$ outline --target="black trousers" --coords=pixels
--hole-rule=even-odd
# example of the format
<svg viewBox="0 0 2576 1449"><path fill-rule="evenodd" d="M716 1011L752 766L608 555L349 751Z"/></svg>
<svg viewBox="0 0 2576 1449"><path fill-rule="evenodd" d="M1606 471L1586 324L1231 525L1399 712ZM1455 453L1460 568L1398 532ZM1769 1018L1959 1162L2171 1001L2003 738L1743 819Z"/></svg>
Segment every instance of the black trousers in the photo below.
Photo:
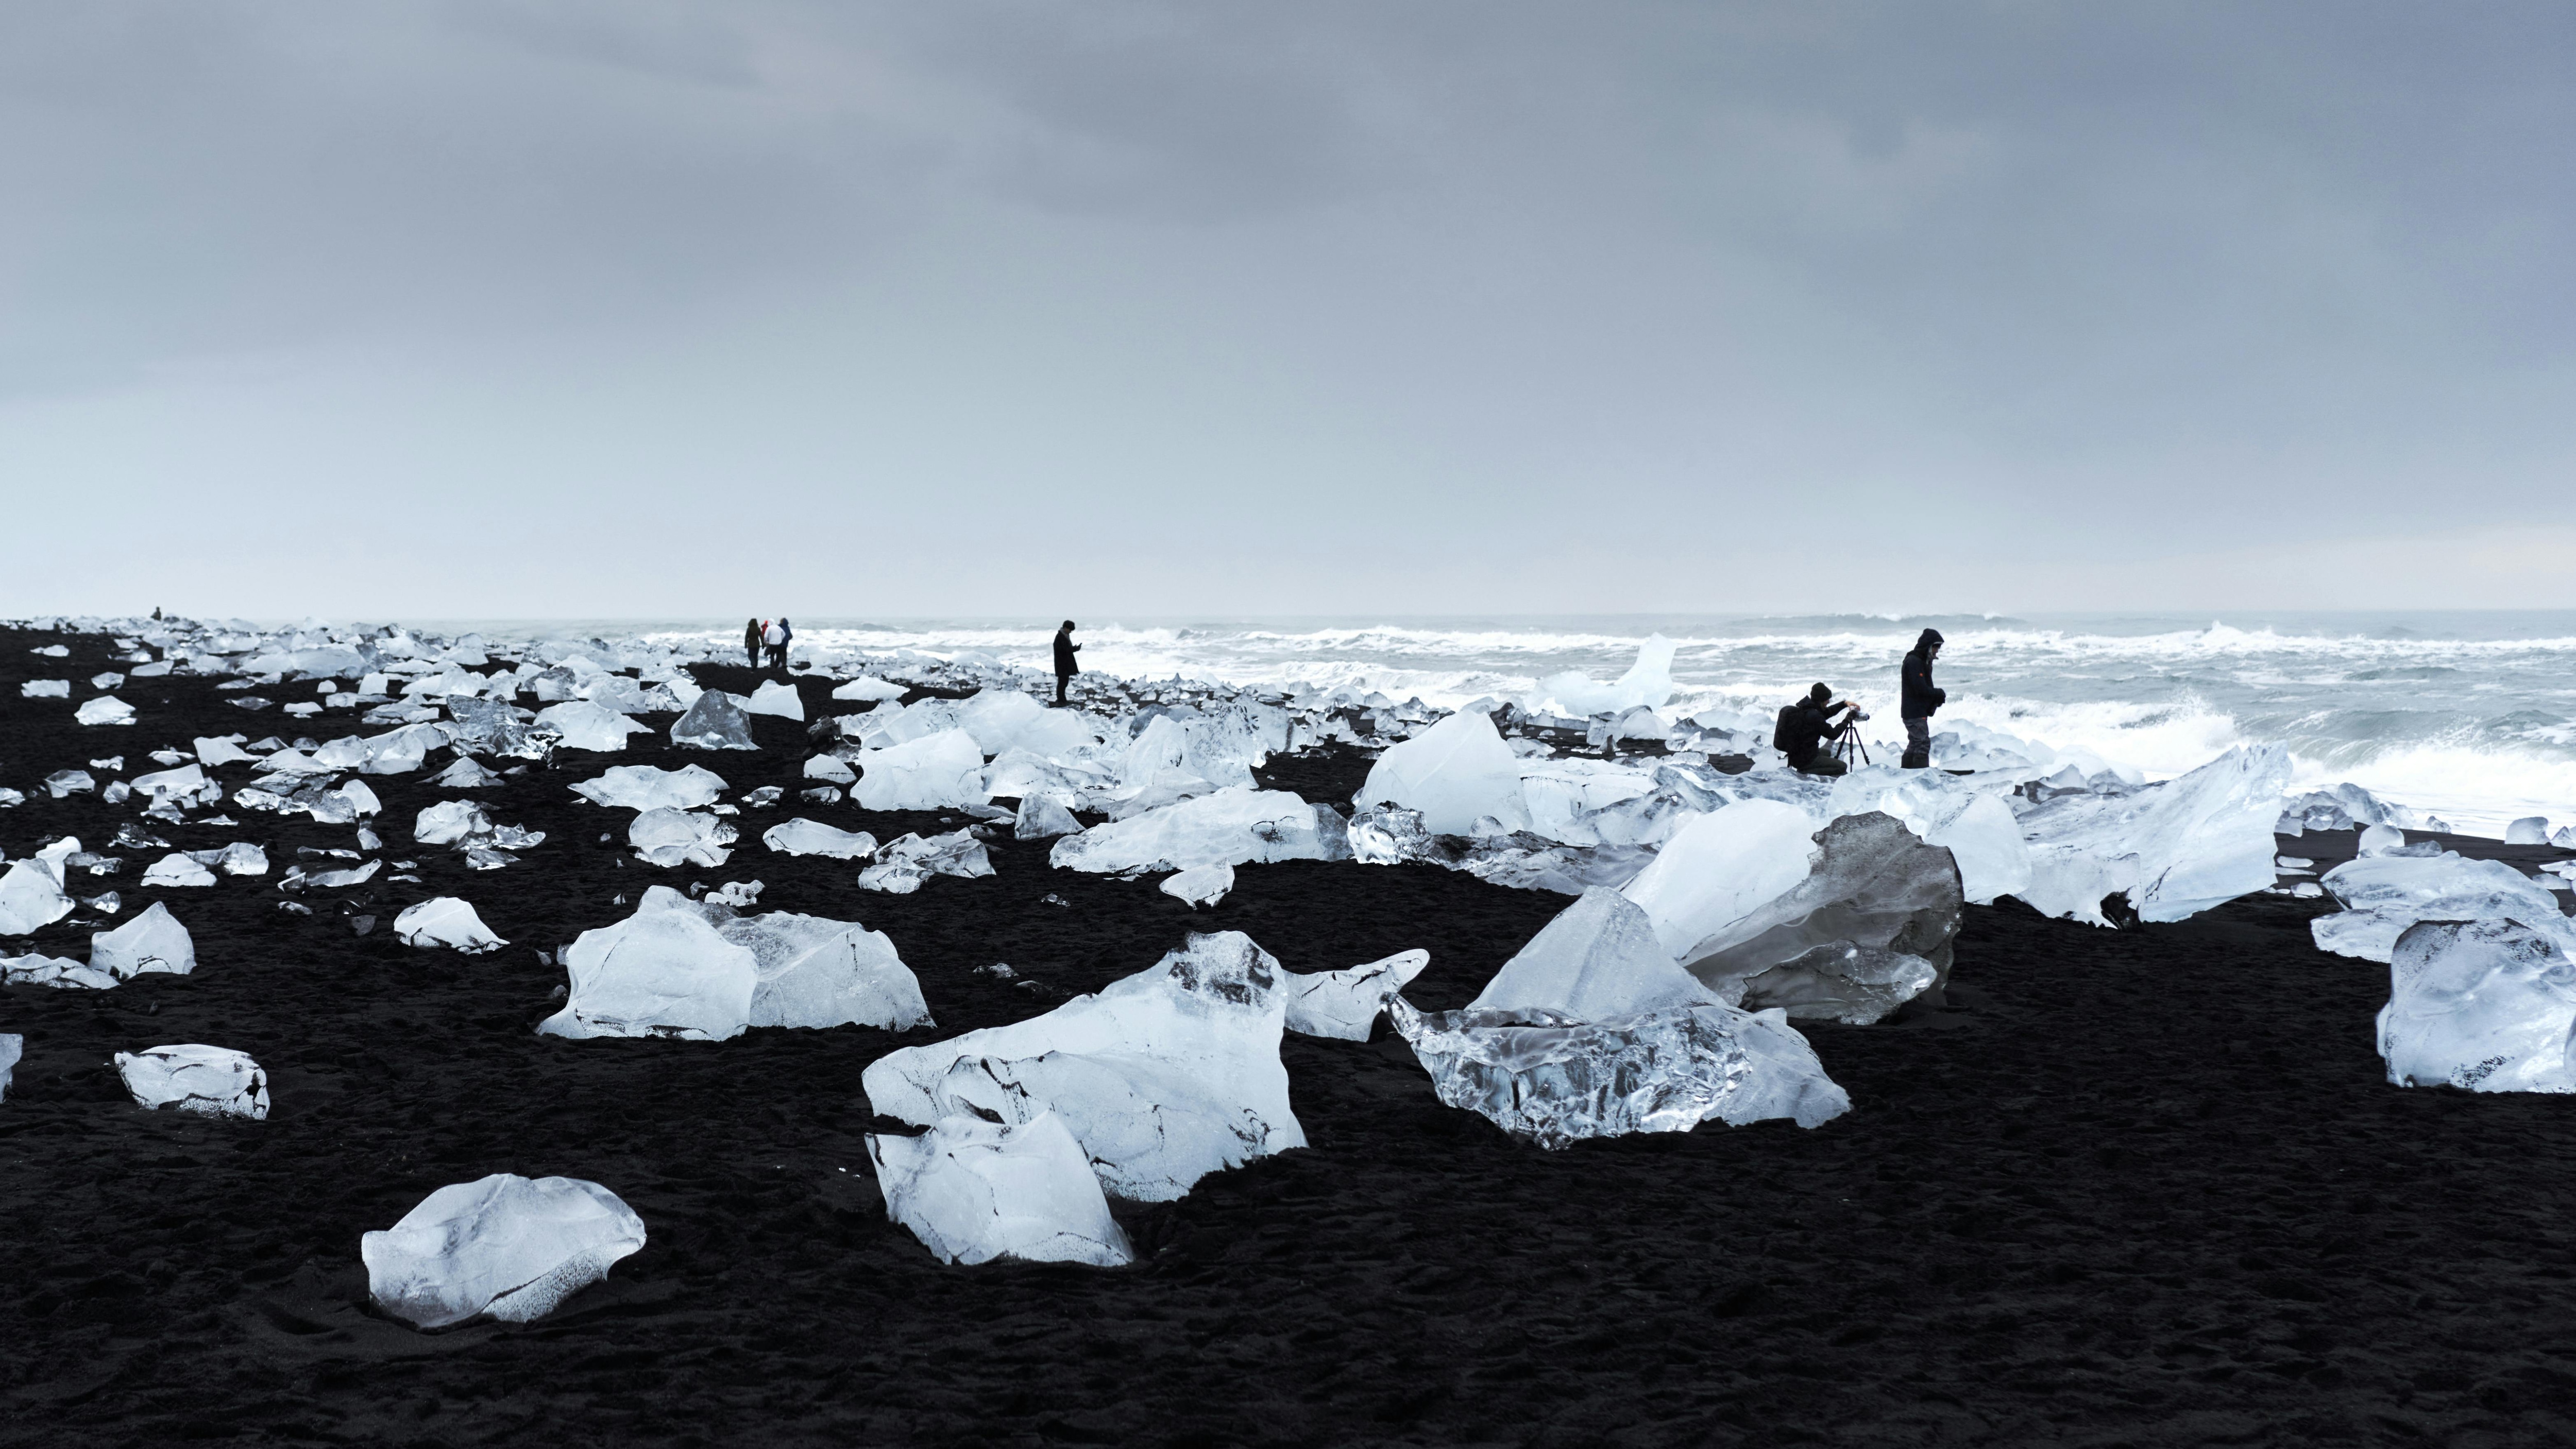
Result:
<svg viewBox="0 0 2576 1449"><path fill-rule="evenodd" d="M1066 692L1072 675L1064 673L1057 674L1056 704L1066 704Z"/></svg>

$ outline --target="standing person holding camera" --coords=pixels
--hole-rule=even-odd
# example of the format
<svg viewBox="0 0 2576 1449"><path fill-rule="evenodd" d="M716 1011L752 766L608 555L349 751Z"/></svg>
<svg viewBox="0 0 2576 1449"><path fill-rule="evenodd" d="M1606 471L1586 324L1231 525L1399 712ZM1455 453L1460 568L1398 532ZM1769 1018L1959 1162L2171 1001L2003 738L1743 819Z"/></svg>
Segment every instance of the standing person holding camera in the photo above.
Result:
<svg viewBox="0 0 2576 1449"><path fill-rule="evenodd" d="M1935 628L1923 629L1914 649L1904 656L1901 668L1901 701L1900 712L1906 731L1906 746L1900 763L1906 769L1928 768L1930 745L1929 719L1946 700L1945 692L1933 686L1932 666L1945 640Z"/></svg>
<svg viewBox="0 0 2576 1449"><path fill-rule="evenodd" d="M1835 701L1827 684L1816 683L1807 697L1783 708L1777 718L1772 745L1782 753L1791 767L1803 773L1827 777L1845 775L1849 766L1822 748L1823 741L1849 727L1852 721L1847 719L1837 723L1834 716L1848 710L1858 717L1858 704L1849 700Z"/></svg>

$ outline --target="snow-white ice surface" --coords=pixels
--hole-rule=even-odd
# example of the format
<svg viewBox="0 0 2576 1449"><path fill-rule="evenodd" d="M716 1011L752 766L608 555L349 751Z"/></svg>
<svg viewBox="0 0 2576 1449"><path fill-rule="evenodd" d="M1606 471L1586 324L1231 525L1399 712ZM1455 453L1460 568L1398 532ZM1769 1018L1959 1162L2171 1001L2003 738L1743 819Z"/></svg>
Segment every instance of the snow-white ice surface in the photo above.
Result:
<svg viewBox="0 0 2576 1449"><path fill-rule="evenodd" d="M1495 974L1468 1009L1493 1012L1548 1012L1583 1021L1606 1021L1670 1009L1729 1001L1681 968L1660 943L1647 913L1616 891L1594 886L1549 922Z"/></svg>
<svg viewBox="0 0 2576 1449"><path fill-rule="evenodd" d="M2328 871L2319 883L2346 909L2311 921L2312 940L2322 950L2372 961L2388 961L2399 937L2419 920L2512 920L2541 933L2576 953L2576 928L2560 910L2551 892L2503 861L2467 859L2448 851L2432 856L2379 856L2353 860Z"/></svg>
<svg viewBox="0 0 2576 1449"><path fill-rule="evenodd" d="M932 875L947 875L962 878L985 878L995 873L983 843L968 830L925 838L912 832L885 844L876 853L875 862L861 871L855 882L860 888L892 894L909 894L918 890Z"/></svg>
<svg viewBox="0 0 2576 1449"><path fill-rule="evenodd" d="M2395 942L2391 958L2391 998L2377 1018L2377 1042L2391 1082L2400 1086L2448 1085L2481 1092L2576 1092L2576 1062L2570 1059L2571 1037L2576 1037L2576 966L2558 940L2513 920L2489 919L2470 921L2425 921L2409 926Z"/></svg>
<svg viewBox="0 0 2576 1449"><path fill-rule="evenodd" d="M15 861L0 876L0 935L28 935L72 912L76 903L64 892L58 864L40 857Z"/></svg>
<svg viewBox="0 0 2576 1449"><path fill-rule="evenodd" d="M964 1116L945 1118L921 1136L868 1135L866 1142L890 1219L905 1226L941 1261L970 1265L1001 1259L1117 1266L1134 1261L1132 1246L1111 1216L1099 1181L1081 1144L1054 1113L1043 1111L1020 1125L990 1123Z"/></svg>
<svg viewBox="0 0 2576 1449"><path fill-rule="evenodd" d="M1234 868L1229 864L1219 863L1193 866L1176 872L1161 882L1158 888L1160 892L1185 902L1194 908L1214 905L1233 889L1235 882Z"/></svg>
<svg viewBox="0 0 2576 1449"><path fill-rule="evenodd" d="M805 714L799 694L792 684L774 680L761 682L743 706L745 714L758 714L803 721Z"/></svg>
<svg viewBox="0 0 2576 1449"><path fill-rule="evenodd" d="M101 696L84 702L75 712L76 722L88 726L110 725L115 726L131 726L134 722L134 710L130 705L112 696Z"/></svg>
<svg viewBox="0 0 2576 1449"><path fill-rule="evenodd" d="M209 887L216 884L215 875L201 863L184 853L174 852L163 857L146 869L140 881L142 886L169 888Z"/></svg>
<svg viewBox="0 0 2576 1449"><path fill-rule="evenodd" d="M2274 884L2273 835L2292 767L2287 750L2280 745L2235 749L2186 775L2118 797L2075 795L2049 801L2021 815L2022 828L2032 854L2032 879L2020 897L2045 914L2103 925L2099 902L2115 893L2125 893L2142 922L2171 922Z"/></svg>
<svg viewBox="0 0 2576 1449"><path fill-rule="evenodd" d="M416 816L413 837L416 842L425 845L454 845L470 837L492 833L493 825L482 806L472 801L444 801L424 808Z"/></svg>
<svg viewBox="0 0 2576 1449"><path fill-rule="evenodd" d="M1155 966L1033 1019L888 1054L867 1067L861 1079L874 1111L925 1127L959 1114L1017 1126L1052 1110L1076 1137L1109 1193L1136 1200L1173 1201L1208 1173L1306 1144L1289 1104L1287 1075L1278 1055L1284 1019L1283 970L1242 932L1195 934Z"/></svg>
<svg viewBox="0 0 2576 1449"><path fill-rule="evenodd" d="M846 831L807 818L797 817L772 827L762 834L762 842L770 850L790 855L821 855L834 858L851 859L869 856L877 850L877 842L871 833Z"/></svg>
<svg viewBox="0 0 2576 1449"><path fill-rule="evenodd" d="M1658 1131L1687 1131L1709 1119L1737 1125L1780 1117L1810 1129L1849 1110L1849 1095L1827 1075L1806 1040L1777 1009L1749 1013L1721 1004L1683 1006L1593 1023L1545 1010L1467 1010L1424 1015L1398 995L1387 1002L1390 1019L1432 1078L1436 1093L1447 1105L1477 1112L1517 1138L1555 1149L1585 1138Z"/></svg>
<svg viewBox="0 0 2576 1449"><path fill-rule="evenodd" d="M508 944L488 929L470 903L456 897L438 897L409 906L398 914L393 924L394 935L405 945L416 947L445 947L469 954L485 954Z"/></svg>
<svg viewBox="0 0 2576 1449"><path fill-rule="evenodd" d="M622 751L629 734L652 732L653 727L636 721L617 711L589 701L571 701L552 705L538 712L534 722L539 727L556 731L567 748L598 752Z"/></svg>
<svg viewBox="0 0 2576 1449"><path fill-rule="evenodd" d="M751 735L744 698L717 690L706 690L671 727L670 734L675 744L702 749L750 750L759 748Z"/></svg>
<svg viewBox="0 0 2576 1449"><path fill-rule="evenodd" d="M1051 865L1097 873L1182 869L1193 865L1258 863L1292 859L1332 859L1346 856L1349 849L1338 814L1286 792L1232 788L1163 806L1059 839L1049 855ZM1332 826L1322 824L1322 815L1332 815Z"/></svg>
<svg viewBox="0 0 2576 1449"><path fill-rule="evenodd" d="M597 778L572 785L573 792L599 805L643 811L660 808L695 809L713 803L728 786L724 778L694 763L675 771L640 765L612 767Z"/></svg>
<svg viewBox="0 0 2576 1449"><path fill-rule="evenodd" d="M270 1108L266 1074L246 1053L202 1044L179 1044L154 1047L138 1053L116 1053L114 1062L135 1102L148 1109L170 1106L191 1113L264 1119Z"/></svg>
<svg viewBox="0 0 2576 1449"><path fill-rule="evenodd" d="M1342 1040L1367 1041L1377 1016L1385 1009L1386 1003L1429 964L1429 952L1415 948L1363 965L1322 973L1284 972L1285 1030L1301 1034Z"/></svg>
<svg viewBox="0 0 2576 1449"><path fill-rule="evenodd" d="M841 684L832 691L832 698L839 700L879 701L899 699L907 690L905 686L883 679L864 675Z"/></svg>
<svg viewBox="0 0 2576 1449"><path fill-rule="evenodd" d="M738 833L733 825L714 816L670 808L657 808L644 811L629 825L628 836L638 858L659 867L690 865L713 867L725 864Z"/></svg>
<svg viewBox="0 0 2576 1449"><path fill-rule="evenodd" d="M986 800L982 779L984 758L972 735L962 729L953 728L885 748L863 751L857 762L861 777L851 796L858 805L868 810L916 810L949 809Z"/></svg>
<svg viewBox="0 0 2576 1449"><path fill-rule="evenodd" d="M527 1322L542 1316L580 1289L605 1278L612 1264L644 1247L647 1232L640 1218L612 1192L596 1183L561 1177L532 1179L505 1173L437 1189L388 1230L366 1232L360 1242L372 1300L388 1313L423 1330L448 1327L483 1315L504 1322Z"/></svg>
<svg viewBox="0 0 2576 1449"><path fill-rule="evenodd" d="M1075 834L1083 828L1068 809L1061 803L1043 796L1029 795L1021 798L1015 817L1013 837L1020 840L1051 839Z"/></svg>
<svg viewBox="0 0 2576 1449"><path fill-rule="evenodd" d="M1531 822L1522 787L1521 764L1484 713L1460 712L1443 718L1421 734L1391 746L1377 759L1352 803L1360 810L1388 803L1420 812L1426 828L1436 834L1469 836L1480 818L1494 818L1506 831L1527 829Z"/></svg>
<svg viewBox="0 0 2576 1449"><path fill-rule="evenodd" d="M202 766L210 768L226 764L252 761L254 757L240 748L237 739L218 737L195 737L192 742L194 752Z"/></svg>
<svg viewBox="0 0 2576 1449"><path fill-rule="evenodd" d="M654 886L638 911L686 909L705 911L722 940L753 952L757 980L748 1009L749 1026L821 1029L853 1024L899 1031L933 1023L917 979L901 959L889 937L857 923L786 912L733 917L731 912L690 906L677 892Z"/></svg>
<svg viewBox="0 0 2576 1449"><path fill-rule="evenodd" d="M760 972L754 951L725 940L699 912L647 905L622 922L583 932L565 953L570 993L564 1008L538 1025L538 1033L571 1038L664 1036L693 1040L723 1040L739 1035L747 1026Z"/></svg>
<svg viewBox="0 0 2576 1449"><path fill-rule="evenodd" d="M192 972L197 961L191 936L162 903L157 902L114 930L92 933L89 966L123 981L148 971L184 975Z"/></svg>
<svg viewBox="0 0 2576 1449"><path fill-rule="evenodd" d="M1672 837L1621 894L1644 910L1668 958L1680 960L1696 945L1807 878L1819 850L1812 838L1818 826L1804 810L1775 800L1751 799L1733 802L1692 821Z"/></svg>

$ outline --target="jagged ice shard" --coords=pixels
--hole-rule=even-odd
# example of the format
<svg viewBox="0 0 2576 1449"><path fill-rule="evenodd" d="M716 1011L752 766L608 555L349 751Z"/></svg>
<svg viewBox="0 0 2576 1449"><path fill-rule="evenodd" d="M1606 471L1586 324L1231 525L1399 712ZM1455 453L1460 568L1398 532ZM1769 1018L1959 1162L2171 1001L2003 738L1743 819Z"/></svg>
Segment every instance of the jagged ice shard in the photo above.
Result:
<svg viewBox="0 0 2576 1449"><path fill-rule="evenodd" d="M639 860L665 868L687 864L713 868L724 864L731 854L729 847L738 837L734 826L713 816L669 808L657 808L641 812L629 826L628 836Z"/></svg>
<svg viewBox="0 0 2576 1449"><path fill-rule="evenodd" d="M605 1037L670 1037L692 1040L721 1040L740 1035L749 1023L752 999L760 979L755 953L726 940L696 911L643 907L623 922L583 932L565 953L570 992L564 1008L538 1025L539 1034L578 1039Z"/></svg>
<svg viewBox="0 0 2576 1449"><path fill-rule="evenodd" d="M846 831L803 817L798 817L769 828L761 837L763 844L772 851L793 856L810 854L843 859L861 858L874 854L879 844L871 833Z"/></svg>
<svg viewBox="0 0 2576 1449"><path fill-rule="evenodd" d="M623 751L628 734L652 732L652 728L600 704L584 701L558 703L536 713L535 725L560 734L562 744L567 748L597 752Z"/></svg>
<svg viewBox="0 0 2576 1449"><path fill-rule="evenodd" d="M2186 775L2119 797L2073 795L2043 803L2020 816L2032 855L2033 877L2021 898L2048 915L2107 925L2098 907L2107 896L2125 894L2142 922L2171 922L2271 886L2276 880L2273 837L2292 766L2285 746L2239 747Z"/></svg>
<svg viewBox="0 0 2576 1449"><path fill-rule="evenodd" d="M139 1053L117 1053L113 1060L134 1100L147 1110L167 1106L191 1113L264 1119L270 1108L266 1074L246 1053L202 1044L179 1044L154 1047Z"/></svg>
<svg viewBox="0 0 2576 1449"><path fill-rule="evenodd" d="M2513 920L2425 921L2407 927L2391 954L2391 999L2377 1017L2377 1043L2391 1082L2400 1086L2447 1085L2480 1092L2576 1092L2576 1062L2570 1059L2571 1036L2576 1036L2576 966L2557 941Z"/></svg>
<svg viewBox="0 0 2576 1449"><path fill-rule="evenodd" d="M982 783L983 755L969 732L953 728L881 749L863 751L858 760L860 778L851 796L860 807L869 810L915 810L950 809L987 799Z"/></svg>
<svg viewBox="0 0 2576 1449"><path fill-rule="evenodd" d="M1528 829L1531 821L1523 793L1520 763L1485 714L1463 710L1445 717L1420 735L1391 746L1377 759L1353 802L1359 810L1390 804L1419 812L1425 828L1435 834L1469 836L1480 818L1492 818L1507 831Z"/></svg>
<svg viewBox="0 0 2576 1449"><path fill-rule="evenodd" d="M675 771L640 765L612 767L600 776L571 786L574 793L599 805L641 811L659 808L696 809L712 803L729 787L723 778L701 766L689 765Z"/></svg>
<svg viewBox="0 0 2576 1449"><path fill-rule="evenodd" d="M2576 928L2558 907L2554 894L2503 861L2465 859L2452 851L2424 857L2382 855L2350 861L2327 872L2319 883L2346 909L2311 921L2312 938L2320 950L2367 960L2388 961L2401 935L2416 922L2431 920L2510 920L2558 942L2560 949L2576 955Z"/></svg>
<svg viewBox="0 0 2576 1449"><path fill-rule="evenodd" d="M1043 1112L1017 1126L964 1117L946 1118L918 1137L872 1134L865 1139L890 1219L905 1226L942 1262L973 1265L1001 1258L1116 1266L1134 1261L1132 1246L1111 1216L1100 1183L1080 1143L1053 1112Z"/></svg>
<svg viewBox="0 0 2576 1449"><path fill-rule="evenodd" d="M752 737L743 698L713 689L704 691L671 727L670 734L675 744L709 750L751 750L759 748Z"/></svg>
<svg viewBox="0 0 2576 1449"><path fill-rule="evenodd" d="M876 1112L926 1127L958 1115L1006 1125L1025 1125L1051 1110L1079 1142L1108 1193L1144 1202L1175 1200L1208 1173L1306 1144L1289 1104L1287 1074L1278 1056L1285 1012L1279 964L1241 933L1191 934L1186 945L1148 969L1033 1019L891 1053L868 1066L861 1081Z"/></svg>
<svg viewBox="0 0 2576 1449"><path fill-rule="evenodd" d="M1290 793L1232 788L1157 808L1060 839L1050 851L1050 865L1096 873L1179 869L1206 864L1236 865L1294 859L1346 859L1350 850L1339 815Z"/></svg>
<svg viewBox="0 0 2576 1449"><path fill-rule="evenodd" d="M75 904L63 889L58 864L40 857L13 862L0 877L0 935L28 935L72 912Z"/></svg>
<svg viewBox="0 0 2576 1449"><path fill-rule="evenodd" d="M191 935L160 902L113 930L92 934L89 967L123 981L148 971L184 975L191 973L197 961Z"/></svg>
<svg viewBox="0 0 2576 1449"><path fill-rule="evenodd" d="M1414 948L1367 964L1324 973L1284 972L1285 1030L1301 1034L1338 1040L1366 1041L1386 1004L1429 964L1429 952Z"/></svg>
<svg viewBox="0 0 2576 1449"><path fill-rule="evenodd" d="M509 1323L530 1321L550 1312L573 1293L606 1277L612 1264L644 1247L647 1232L640 1218L611 1191L593 1182L560 1177L532 1179L506 1173L439 1188L388 1230L365 1232L360 1243L372 1300L390 1315L423 1329L444 1328L482 1316Z"/></svg>
<svg viewBox="0 0 2576 1449"><path fill-rule="evenodd" d="M469 954L485 954L507 945L484 924L471 904L456 897L438 897L408 907L398 914L392 926L396 936L404 945L421 948L445 947Z"/></svg>

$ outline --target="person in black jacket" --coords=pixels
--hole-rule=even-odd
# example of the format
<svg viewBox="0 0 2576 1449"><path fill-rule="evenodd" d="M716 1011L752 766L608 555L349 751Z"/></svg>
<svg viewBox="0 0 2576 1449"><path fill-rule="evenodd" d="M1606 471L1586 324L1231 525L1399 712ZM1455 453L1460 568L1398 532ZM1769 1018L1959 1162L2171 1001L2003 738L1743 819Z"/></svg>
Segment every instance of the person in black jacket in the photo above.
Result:
<svg viewBox="0 0 2576 1449"><path fill-rule="evenodd" d="M1073 620L1064 620L1053 640L1054 667L1057 680L1056 705L1060 706L1066 703L1066 692L1070 679L1080 672L1074 657L1082 646L1072 641L1071 635L1077 626Z"/></svg>
<svg viewBox="0 0 2576 1449"><path fill-rule="evenodd" d="M1833 717L1845 711L1857 710L1857 704L1848 700L1834 701L1829 686L1817 682L1807 697L1782 709L1777 721L1773 745L1784 754L1790 766L1803 773L1836 777L1847 772L1846 763L1821 749L1825 740L1843 728Z"/></svg>
<svg viewBox="0 0 2576 1449"><path fill-rule="evenodd" d="M1928 768L1930 744L1929 719L1946 700L1946 693L1933 685L1932 666L1945 640L1936 629L1924 628L1914 649L1904 656L1901 668L1901 695L1900 712L1906 731L1906 746L1900 763L1906 769Z"/></svg>
<svg viewBox="0 0 2576 1449"><path fill-rule="evenodd" d="M764 629L762 622L755 618L748 621L744 638L748 665L755 670L759 668Z"/></svg>

